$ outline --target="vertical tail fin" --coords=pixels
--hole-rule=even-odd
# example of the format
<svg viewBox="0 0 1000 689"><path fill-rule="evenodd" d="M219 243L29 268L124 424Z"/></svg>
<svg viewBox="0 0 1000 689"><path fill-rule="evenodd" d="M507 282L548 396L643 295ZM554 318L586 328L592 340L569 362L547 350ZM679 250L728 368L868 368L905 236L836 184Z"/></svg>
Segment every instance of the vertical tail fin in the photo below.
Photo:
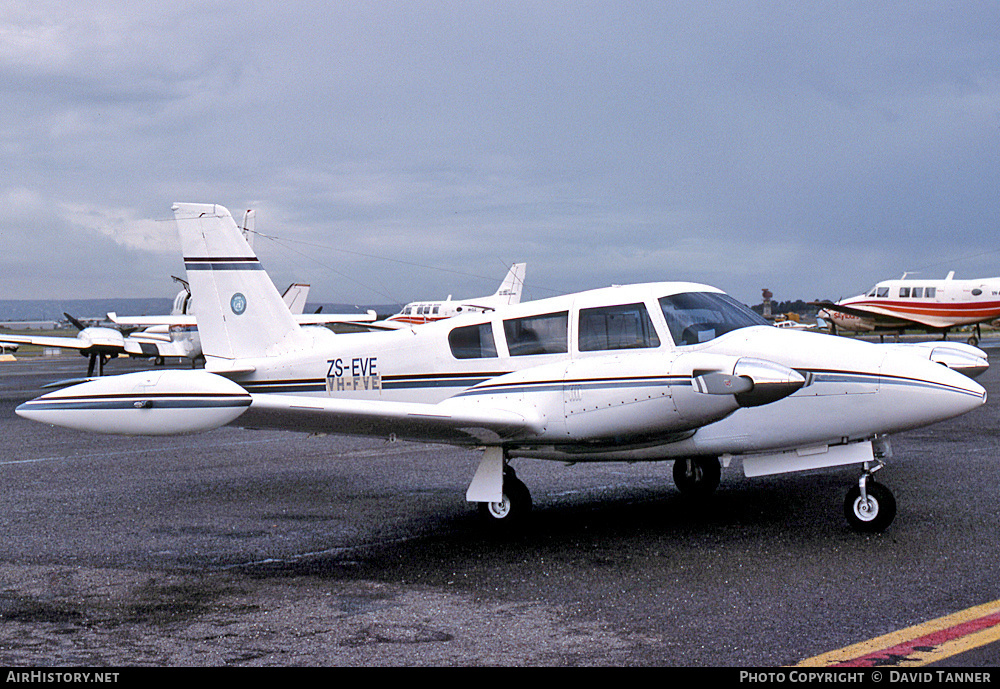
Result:
<svg viewBox="0 0 1000 689"><path fill-rule="evenodd" d="M518 263L512 265L506 276L502 282L498 290L493 296L498 300L506 304L517 304L520 302L526 269L526 263Z"/></svg>
<svg viewBox="0 0 1000 689"><path fill-rule="evenodd" d="M300 331L295 319L226 208L213 204L177 203L173 206L192 295L197 304L197 321L207 368L231 368L233 360L274 355L294 345Z"/></svg>
<svg viewBox="0 0 1000 689"><path fill-rule="evenodd" d="M288 305L289 309L293 315L299 314L303 314L307 301L310 285L301 283L292 283L285 291L282 296L284 302Z"/></svg>

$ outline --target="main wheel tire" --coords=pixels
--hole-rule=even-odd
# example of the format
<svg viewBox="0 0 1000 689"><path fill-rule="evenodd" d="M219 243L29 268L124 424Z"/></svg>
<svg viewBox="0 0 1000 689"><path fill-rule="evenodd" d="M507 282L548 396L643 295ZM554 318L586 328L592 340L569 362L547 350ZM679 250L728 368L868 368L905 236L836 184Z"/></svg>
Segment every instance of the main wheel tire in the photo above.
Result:
<svg viewBox="0 0 1000 689"><path fill-rule="evenodd" d="M508 473L505 477L502 495L500 502L487 502L479 503L479 511L481 516L491 523L508 525L523 522L532 509L532 503L530 492L522 481Z"/></svg>
<svg viewBox="0 0 1000 689"><path fill-rule="evenodd" d="M894 519L896 512L896 504L894 496L888 488L874 481L868 481L866 488L868 499L867 503L862 500L860 488L857 484L848 491L844 506L845 517L854 530L865 533L876 533L884 531Z"/></svg>
<svg viewBox="0 0 1000 689"><path fill-rule="evenodd" d="M673 479L679 491L685 496L697 498L707 497L715 491L721 481L721 468L717 458L688 458L675 460L673 467Z"/></svg>

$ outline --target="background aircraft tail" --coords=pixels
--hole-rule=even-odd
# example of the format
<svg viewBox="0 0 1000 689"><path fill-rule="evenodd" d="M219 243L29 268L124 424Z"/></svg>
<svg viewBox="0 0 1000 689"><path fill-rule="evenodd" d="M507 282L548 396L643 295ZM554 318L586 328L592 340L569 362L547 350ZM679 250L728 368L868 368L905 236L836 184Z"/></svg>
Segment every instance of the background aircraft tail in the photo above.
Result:
<svg viewBox="0 0 1000 689"><path fill-rule="evenodd" d="M173 207L180 236L185 264L193 298L197 304L197 321L207 368L232 368L232 360L261 357L278 354L296 344L300 331L298 324L226 208L213 204L176 203Z"/></svg>
<svg viewBox="0 0 1000 689"><path fill-rule="evenodd" d="M524 282L526 267L526 263L518 263L512 265L506 276L502 282L497 292L493 295L496 300L506 304L519 304Z"/></svg>
<svg viewBox="0 0 1000 689"><path fill-rule="evenodd" d="M292 314L303 314L311 285L299 283L292 283L285 291L282 296L284 301L288 306Z"/></svg>

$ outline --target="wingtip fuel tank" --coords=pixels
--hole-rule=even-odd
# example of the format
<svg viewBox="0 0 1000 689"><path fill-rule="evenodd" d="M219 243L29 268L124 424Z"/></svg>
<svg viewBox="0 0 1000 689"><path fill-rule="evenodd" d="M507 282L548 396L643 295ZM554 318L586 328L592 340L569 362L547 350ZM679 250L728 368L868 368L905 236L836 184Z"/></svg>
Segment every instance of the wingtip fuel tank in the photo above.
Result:
<svg viewBox="0 0 1000 689"><path fill-rule="evenodd" d="M125 435L169 435L201 432L220 427L236 419L250 406L252 398L243 388L226 378L203 371L162 370L142 372L99 378L52 392L22 404L15 410L18 415L32 420L77 430Z"/></svg>

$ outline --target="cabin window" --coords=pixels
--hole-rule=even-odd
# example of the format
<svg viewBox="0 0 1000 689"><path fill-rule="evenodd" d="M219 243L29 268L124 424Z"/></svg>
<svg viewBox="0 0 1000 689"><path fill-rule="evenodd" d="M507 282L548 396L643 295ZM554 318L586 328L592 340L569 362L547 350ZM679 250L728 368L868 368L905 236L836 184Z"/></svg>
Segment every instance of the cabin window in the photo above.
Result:
<svg viewBox="0 0 1000 689"><path fill-rule="evenodd" d="M913 287L912 290L912 298L923 298L923 287Z"/></svg>
<svg viewBox="0 0 1000 689"><path fill-rule="evenodd" d="M520 356L556 353L566 353L568 349L568 311L508 320L504 320L504 331L511 356Z"/></svg>
<svg viewBox="0 0 1000 689"><path fill-rule="evenodd" d="M936 298L936 287L926 287L925 290L925 298Z"/></svg>
<svg viewBox="0 0 1000 689"><path fill-rule="evenodd" d="M644 304L619 305L587 309L581 309L579 317L579 351L593 351L659 347L660 343Z"/></svg>
<svg viewBox="0 0 1000 689"><path fill-rule="evenodd" d="M899 290L899 297L902 298L908 298L910 295L910 288L908 287L901 287Z"/></svg>
<svg viewBox="0 0 1000 689"><path fill-rule="evenodd" d="M439 305L434 305L433 310L432 308L432 313L435 315L439 313Z"/></svg>
<svg viewBox="0 0 1000 689"><path fill-rule="evenodd" d="M882 298L888 297L889 293L889 287L878 287L877 290L877 297Z"/></svg>
<svg viewBox="0 0 1000 689"><path fill-rule="evenodd" d="M720 293L694 292L677 294L661 298L659 302L670 332L675 344L679 346L689 345L709 341L726 333L740 328L761 325L770 326L768 321L728 295Z"/></svg>
<svg viewBox="0 0 1000 689"><path fill-rule="evenodd" d="M452 354L457 359L497 358L497 352L491 323L478 324L480 325L465 326L453 329L449 334L448 339Z"/></svg>

